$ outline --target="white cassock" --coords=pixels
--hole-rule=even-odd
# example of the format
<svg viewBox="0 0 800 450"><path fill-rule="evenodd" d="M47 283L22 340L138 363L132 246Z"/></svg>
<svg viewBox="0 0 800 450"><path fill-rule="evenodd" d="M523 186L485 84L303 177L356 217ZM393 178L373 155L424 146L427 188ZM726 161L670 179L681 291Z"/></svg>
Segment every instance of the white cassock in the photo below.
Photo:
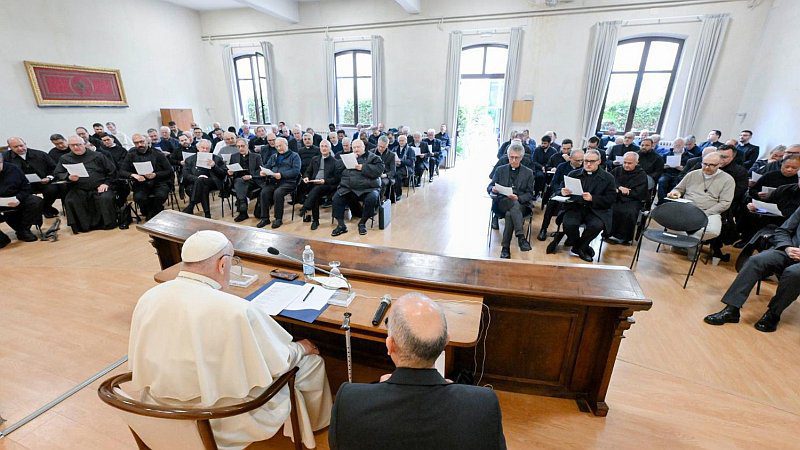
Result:
<svg viewBox="0 0 800 450"><path fill-rule="evenodd" d="M296 382L297 403L302 443L309 448L316 447L313 432L329 425L332 402L323 360L318 354L305 356L302 347L292 341L292 336L267 315L244 299L221 291L219 283L202 275L181 271L177 278L148 290L139 300L133 314L129 346L129 366L133 374L131 385L132 397L147 401L177 406L206 407L227 405L257 397L279 376L295 366L299 366ZM241 449L251 443L271 438L285 423L284 434L291 437L290 404L287 386L261 408L241 415L210 421L219 448L224 449Z"/></svg>

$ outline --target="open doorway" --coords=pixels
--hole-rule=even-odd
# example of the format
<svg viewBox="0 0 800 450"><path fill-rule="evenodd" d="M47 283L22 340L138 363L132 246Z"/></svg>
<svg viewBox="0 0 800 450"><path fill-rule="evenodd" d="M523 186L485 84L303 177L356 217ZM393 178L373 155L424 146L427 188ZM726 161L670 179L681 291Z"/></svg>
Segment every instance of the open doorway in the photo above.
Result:
<svg viewBox="0 0 800 450"><path fill-rule="evenodd" d="M498 44L480 44L464 47L461 54L457 125L458 136L456 149L457 158L481 165L493 164L496 159L496 154L504 94L505 74L508 55L507 45Z"/></svg>

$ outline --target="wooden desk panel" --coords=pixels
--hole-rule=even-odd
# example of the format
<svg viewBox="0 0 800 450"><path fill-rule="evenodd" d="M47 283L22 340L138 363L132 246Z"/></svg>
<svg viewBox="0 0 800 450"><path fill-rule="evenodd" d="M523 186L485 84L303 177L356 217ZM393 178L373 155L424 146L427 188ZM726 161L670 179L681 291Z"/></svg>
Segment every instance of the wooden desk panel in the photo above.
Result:
<svg viewBox="0 0 800 450"><path fill-rule="evenodd" d="M482 382L501 389L545 395L575 398L582 409L603 417L609 409L604 400L623 333L634 323L633 312L650 309L651 303L644 295L633 273L626 267L594 265L556 265L474 258L462 258L324 239L304 239L272 231L221 222L171 211L164 211L137 229L150 234L163 269L180 262L180 249L183 241L197 230L212 229L224 233L233 243L236 254L246 260L298 270L301 264L267 254L267 248L273 246L290 255L299 257L305 244L310 243L318 261L341 260L341 271L351 282L366 281L407 290L427 289L442 295L446 293L482 296L489 311L483 313L482 327L491 322L485 337L485 363ZM472 372L474 358L483 361L483 342L474 349L454 349L454 370Z"/></svg>

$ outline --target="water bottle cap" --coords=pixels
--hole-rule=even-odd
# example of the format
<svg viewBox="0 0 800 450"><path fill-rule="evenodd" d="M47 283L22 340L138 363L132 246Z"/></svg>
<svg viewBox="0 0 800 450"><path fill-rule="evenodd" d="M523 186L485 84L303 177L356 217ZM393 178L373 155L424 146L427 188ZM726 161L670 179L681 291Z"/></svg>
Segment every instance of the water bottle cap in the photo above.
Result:
<svg viewBox="0 0 800 450"><path fill-rule="evenodd" d="M306 250L310 249L310 245L305 245L305 249L308 249Z"/></svg>

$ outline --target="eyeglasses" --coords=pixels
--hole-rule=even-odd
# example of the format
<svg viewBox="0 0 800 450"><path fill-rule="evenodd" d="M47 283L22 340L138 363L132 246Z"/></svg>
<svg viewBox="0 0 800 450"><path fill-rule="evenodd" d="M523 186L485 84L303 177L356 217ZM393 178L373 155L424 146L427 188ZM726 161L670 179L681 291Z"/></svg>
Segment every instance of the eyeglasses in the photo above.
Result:
<svg viewBox="0 0 800 450"><path fill-rule="evenodd" d="M702 163L703 168L704 167L707 167L714 168L719 166L719 164L707 163Z"/></svg>
<svg viewBox="0 0 800 450"><path fill-rule="evenodd" d="M584 163L593 164L597 163L601 160L597 159L584 159L583 161Z"/></svg>

